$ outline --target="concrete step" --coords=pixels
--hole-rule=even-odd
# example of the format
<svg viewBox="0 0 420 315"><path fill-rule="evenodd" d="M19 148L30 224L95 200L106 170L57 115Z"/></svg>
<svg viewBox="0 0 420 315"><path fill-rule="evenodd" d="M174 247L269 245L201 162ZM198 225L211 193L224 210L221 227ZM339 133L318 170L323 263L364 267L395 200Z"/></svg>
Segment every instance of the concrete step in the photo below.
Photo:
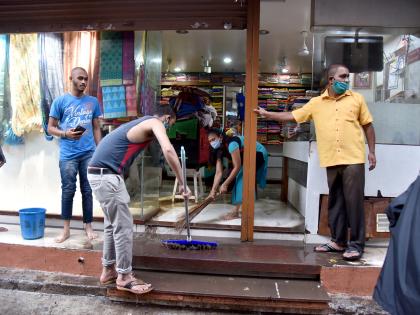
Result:
<svg viewBox="0 0 420 315"><path fill-rule="evenodd" d="M319 279L321 265L329 266L328 257L314 253L312 246L305 246L302 242L257 240L251 243L228 238L209 238L195 237L199 240L216 241L219 245L215 250L175 250L164 247L161 243L162 239L183 238L179 236L159 235L149 236L137 233L133 245L133 268L139 270L150 270L222 275L237 276L307 279Z"/></svg>
<svg viewBox="0 0 420 315"><path fill-rule="evenodd" d="M323 314L328 312L329 297L318 281L312 280L293 280L229 276L192 274L169 272L143 271L137 273L139 277L149 283L153 283L154 291L140 296L113 288L108 289L107 295L111 300L130 302L171 305L224 310L230 310L250 312L267 312L297 314Z"/></svg>
<svg viewBox="0 0 420 315"><path fill-rule="evenodd" d="M188 307L203 309L251 312L267 312L297 314L326 314L328 310L328 303L330 299L318 281L308 280L285 280L245 277L213 276L167 272L142 271L136 273L136 276L152 284L154 288L152 292L142 295L137 295L124 291L117 290L113 284L107 287L99 285L97 277L75 275L27 270L0 268L0 288L5 289L53 294L87 296L105 296L114 301L132 302L145 305L163 305L173 307Z"/></svg>

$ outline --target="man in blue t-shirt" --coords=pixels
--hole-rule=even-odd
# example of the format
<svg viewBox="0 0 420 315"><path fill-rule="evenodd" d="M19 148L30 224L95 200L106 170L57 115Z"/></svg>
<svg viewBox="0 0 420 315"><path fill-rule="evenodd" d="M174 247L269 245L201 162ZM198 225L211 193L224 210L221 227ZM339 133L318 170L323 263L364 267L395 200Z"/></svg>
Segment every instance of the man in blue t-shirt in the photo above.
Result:
<svg viewBox="0 0 420 315"><path fill-rule="evenodd" d="M59 163L62 187L61 206L62 217L64 221L64 229L61 235L54 240L58 243L65 241L70 235L70 222L72 215L73 198L76 190L76 186L77 174L79 174L80 182L80 190L82 195L83 221L85 225L85 230L89 239L93 239L96 237L91 224L93 215L92 212L93 205L91 188L87 179L87 166L97 145L101 139L100 123L98 118L101 114L100 107L97 98L84 94L87 85L88 77L87 71L79 66L71 70L72 91L56 98L52 104L49 117L48 128L49 133L60 138L60 159Z"/></svg>

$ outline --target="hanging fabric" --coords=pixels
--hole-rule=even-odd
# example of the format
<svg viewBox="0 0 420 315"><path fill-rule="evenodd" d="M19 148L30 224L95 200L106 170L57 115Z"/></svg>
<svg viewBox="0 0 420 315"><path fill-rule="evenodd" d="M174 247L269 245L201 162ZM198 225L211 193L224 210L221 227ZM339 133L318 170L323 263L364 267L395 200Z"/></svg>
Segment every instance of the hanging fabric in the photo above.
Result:
<svg viewBox="0 0 420 315"><path fill-rule="evenodd" d="M47 140L51 141L53 138L47 131L50 108L54 99L64 93L63 61L63 35L58 33L40 33L38 36L38 46L40 57L39 61L40 73L41 99L41 107L43 127Z"/></svg>
<svg viewBox="0 0 420 315"><path fill-rule="evenodd" d="M137 102L137 96L136 89L135 85L127 85L129 86L125 86L126 98L127 112L127 116L134 117L138 116L137 115L137 105L136 100Z"/></svg>
<svg viewBox="0 0 420 315"><path fill-rule="evenodd" d="M99 45L98 47L99 36L99 32L91 32L86 31L82 32L68 32L64 33L64 74L65 90L70 91L72 87L70 82L71 70L75 67L83 67L88 73L89 78L87 88L85 93L96 97L97 95L99 72Z"/></svg>
<svg viewBox="0 0 420 315"><path fill-rule="evenodd" d="M0 144L4 136L6 131L10 125L11 112L10 101L9 73L9 68L8 70L9 62L9 35L0 35Z"/></svg>
<svg viewBox="0 0 420 315"><path fill-rule="evenodd" d="M134 85L134 72L135 68L134 51L134 31L124 31L123 34L122 52L123 52L122 60L123 82L124 85Z"/></svg>
<svg viewBox="0 0 420 315"><path fill-rule="evenodd" d="M122 32L101 32L100 49L100 83L102 87L107 86L118 86L123 84L123 78L122 57L123 53L122 49L123 41ZM105 95L105 91L103 91L103 95Z"/></svg>
<svg viewBox="0 0 420 315"><path fill-rule="evenodd" d="M125 98L126 98L125 93L125 87L122 85L118 86L106 86L102 87L102 97L104 112L104 118L108 119L111 118L118 118L127 116L127 112Z"/></svg>
<svg viewBox="0 0 420 315"><path fill-rule="evenodd" d="M20 136L27 132L40 128L42 121L40 109L40 92L38 52L37 47L37 34L12 34L10 37L10 84L12 113L12 128L15 135Z"/></svg>

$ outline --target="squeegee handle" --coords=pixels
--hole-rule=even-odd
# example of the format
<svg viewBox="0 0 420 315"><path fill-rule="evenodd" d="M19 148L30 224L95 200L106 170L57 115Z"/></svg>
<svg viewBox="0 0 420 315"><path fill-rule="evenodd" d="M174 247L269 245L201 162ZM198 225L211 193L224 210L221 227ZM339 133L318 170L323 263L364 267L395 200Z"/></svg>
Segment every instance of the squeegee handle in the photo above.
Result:
<svg viewBox="0 0 420 315"><path fill-rule="evenodd" d="M188 192L187 191L187 176L186 171L187 173L186 164L186 157L185 150L183 146L181 146L181 163L183 175L183 183L184 193ZM191 241L190 228L189 218L188 201L188 197L184 199L185 211L187 230L187 241Z"/></svg>

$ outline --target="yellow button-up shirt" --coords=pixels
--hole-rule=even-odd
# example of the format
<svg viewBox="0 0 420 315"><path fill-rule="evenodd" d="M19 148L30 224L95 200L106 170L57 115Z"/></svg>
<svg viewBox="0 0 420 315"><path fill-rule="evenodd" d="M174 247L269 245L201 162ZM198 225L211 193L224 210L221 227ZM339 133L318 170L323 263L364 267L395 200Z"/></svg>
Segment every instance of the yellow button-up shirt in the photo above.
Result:
<svg viewBox="0 0 420 315"><path fill-rule="evenodd" d="M365 163L365 148L364 133L361 126L371 123L373 120L363 96L361 94L348 90L337 98L330 97L327 89L322 95L312 99L303 107L291 112L298 124L312 119L314 121L316 133L320 163L320 167Z"/></svg>

